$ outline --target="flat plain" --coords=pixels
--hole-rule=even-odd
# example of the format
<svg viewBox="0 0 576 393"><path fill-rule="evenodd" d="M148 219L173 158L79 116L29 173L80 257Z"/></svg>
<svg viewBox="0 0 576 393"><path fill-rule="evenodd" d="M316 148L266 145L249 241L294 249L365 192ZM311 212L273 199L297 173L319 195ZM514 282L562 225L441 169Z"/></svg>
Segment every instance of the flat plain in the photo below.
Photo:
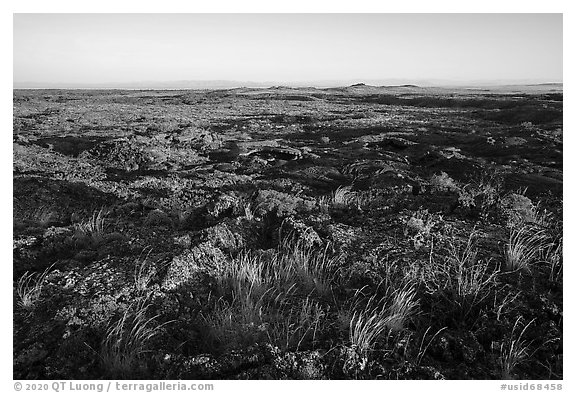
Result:
<svg viewBox="0 0 576 393"><path fill-rule="evenodd" d="M561 85L515 86L476 89L405 86L379 87L360 84L341 88L242 88L226 90L14 90L13 185L14 379L326 379L562 379L562 358L563 288L562 225L563 94Z"/></svg>

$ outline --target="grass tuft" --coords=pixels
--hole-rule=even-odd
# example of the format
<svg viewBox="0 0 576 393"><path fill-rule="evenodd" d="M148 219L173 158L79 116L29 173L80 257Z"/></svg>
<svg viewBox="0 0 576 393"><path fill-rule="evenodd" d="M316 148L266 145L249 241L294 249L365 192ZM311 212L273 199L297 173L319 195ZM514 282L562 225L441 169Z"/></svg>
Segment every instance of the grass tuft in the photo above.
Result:
<svg viewBox="0 0 576 393"><path fill-rule="evenodd" d="M521 318L519 316L514 325L510 337L501 344L500 351L500 364L502 375L502 379L513 379L513 372L516 367L530 357L529 348L530 343L528 343L522 339L527 329L534 321L534 319L525 325L523 329L519 331L520 327L519 323Z"/></svg>
<svg viewBox="0 0 576 393"><path fill-rule="evenodd" d="M544 262L548 265L549 273L548 277L549 281L559 283L563 283L563 236L561 235L554 241L549 242L544 252L543 258Z"/></svg>
<svg viewBox="0 0 576 393"><path fill-rule="evenodd" d="M349 342L352 349L356 351L362 358L366 358L371 350L374 349L378 341L386 334L396 333L402 331L405 327L409 319L416 314L416 310L419 302L415 299L416 291L414 287L406 283L403 287L392 291L388 291L383 297L379 297L377 294L371 295L362 307L363 300L361 291L357 291L351 304L351 316L349 320ZM346 319L345 313L340 318Z"/></svg>
<svg viewBox="0 0 576 393"><path fill-rule="evenodd" d="M103 340L99 356L102 366L110 376L124 378L137 375L144 369L143 360L143 356L149 351L147 347L150 340L156 335L165 324L154 326L154 322L157 316L151 317L146 316L148 306L144 306L144 302L138 302L133 309L127 309L116 322L110 325Z"/></svg>
<svg viewBox="0 0 576 393"><path fill-rule="evenodd" d="M99 210L94 212L91 217L87 220L80 223L74 225L76 231L85 236L89 237L94 244L100 244L103 240L103 236L107 227L106 218L108 213L103 207Z"/></svg>
<svg viewBox="0 0 576 393"><path fill-rule="evenodd" d="M384 306L376 307L369 306L362 310L355 311L350 319L349 330L349 340L351 347L359 353L362 357L367 357L368 353L372 350L379 339L387 332L390 321L390 317Z"/></svg>
<svg viewBox="0 0 576 393"><path fill-rule="evenodd" d="M388 306L388 316L387 327L393 332L398 332L404 329L407 321L416 314L416 310L418 306L418 301L415 299L416 295L416 287L406 285L404 287L394 291L392 295L392 299Z"/></svg>
<svg viewBox="0 0 576 393"><path fill-rule="evenodd" d="M544 230L525 225L526 226L516 227L511 229L509 237L504 249L505 261L505 269L509 271L531 271L531 265L538 261L547 247L549 240Z"/></svg>
<svg viewBox="0 0 576 393"><path fill-rule="evenodd" d="M43 273L39 274L28 272L24 273L17 282L16 291L18 298L18 305L25 310L30 311L34 309L40 298L45 283L46 277L53 265L46 269Z"/></svg>
<svg viewBox="0 0 576 393"><path fill-rule="evenodd" d="M325 213L329 213L331 209L342 209L353 208L361 211L362 206L365 202L363 198L357 193L351 190L351 186L340 186L333 192L327 196L320 197L317 201L320 211Z"/></svg>
<svg viewBox="0 0 576 393"><path fill-rule="evenodd" d="M134 270L134 281L135 287L137 291L144 292L148 287L154 277L155 273L155 269L154 268L148 259L149 256L152 251L151 247L144 257L145 248L141 253L139 258L136 260Z"/></svg>

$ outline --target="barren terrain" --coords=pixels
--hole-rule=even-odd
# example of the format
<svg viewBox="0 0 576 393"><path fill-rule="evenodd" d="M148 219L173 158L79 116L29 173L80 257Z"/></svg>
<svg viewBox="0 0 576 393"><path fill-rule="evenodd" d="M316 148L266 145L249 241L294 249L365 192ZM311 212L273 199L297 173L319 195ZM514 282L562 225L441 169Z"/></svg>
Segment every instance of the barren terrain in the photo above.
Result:
<svg viewBox="0 0 576 393"><path fill-rule="evenodd" d="M89 379L112 378L182 379L346 379L561 379L563 303L562 252L562 85L475 89L420 88L415 86L375 87L360 84L341 88L246 88L210 91L14 90L13 183L14 379Z"/></svg>

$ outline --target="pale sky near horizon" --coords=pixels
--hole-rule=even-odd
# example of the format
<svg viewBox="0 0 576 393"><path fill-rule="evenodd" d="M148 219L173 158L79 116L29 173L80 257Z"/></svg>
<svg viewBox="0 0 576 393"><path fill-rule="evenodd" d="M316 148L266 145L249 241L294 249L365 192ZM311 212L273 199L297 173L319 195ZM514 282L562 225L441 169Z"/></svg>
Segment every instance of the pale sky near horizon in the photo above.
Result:
<svg viewBox="0 0 576 393"><path fill-rule="evenodd" d="M562 14L14 14L13 80L15 84L26 82L55 83L118 83L148 81L204 80L269 81L295 82L299 81L365 79L393 79L474 81L481 80L537 80L541 82L562 82Z"/></svg>

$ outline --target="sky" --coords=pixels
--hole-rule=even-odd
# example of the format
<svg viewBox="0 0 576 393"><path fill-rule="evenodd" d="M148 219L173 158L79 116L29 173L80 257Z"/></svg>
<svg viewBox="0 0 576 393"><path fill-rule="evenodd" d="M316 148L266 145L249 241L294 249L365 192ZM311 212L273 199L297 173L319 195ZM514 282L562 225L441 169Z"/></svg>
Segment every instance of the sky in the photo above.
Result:
<svg viewBox="0 0 576 393"><path fill-rule="evenodd" d="M51 84L108 84L152 81L219 80L296 83L301 81L356 80L452 81L456 82L505 81L562 82L562 14L14 14L13 82L15 86L24 83Z"/></svg>

